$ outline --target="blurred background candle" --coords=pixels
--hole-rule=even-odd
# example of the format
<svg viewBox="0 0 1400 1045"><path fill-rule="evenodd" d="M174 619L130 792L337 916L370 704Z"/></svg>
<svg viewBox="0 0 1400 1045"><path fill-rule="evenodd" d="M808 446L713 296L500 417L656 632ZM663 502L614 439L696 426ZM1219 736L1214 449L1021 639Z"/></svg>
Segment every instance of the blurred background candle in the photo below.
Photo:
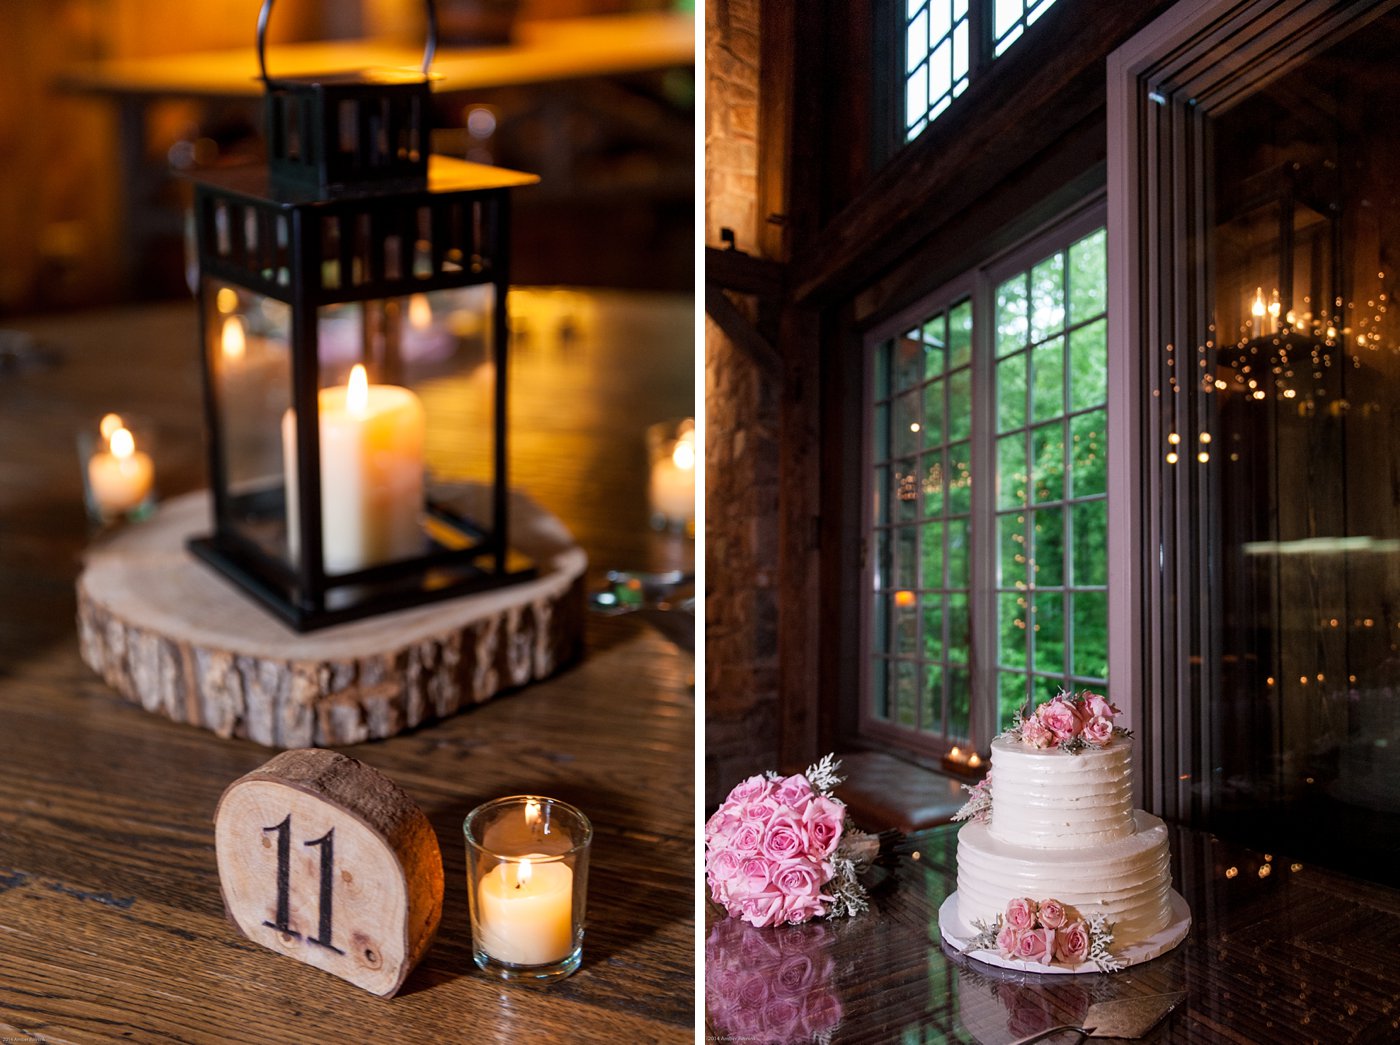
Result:
<svg viewBox="0 0 1400 1045"><path fill-rule="evenodd" d="M92 454L87 463L88 486L93 501L103 518L109 518L131 512L144 504L152 492L154 472L152 457L137 448L134 437L119 415L109 414L102 419L100 431L105 448Z"/></svg>
<svg viewBox="0 0 1400 1045"><path fill-rule="evenodd" d="M647 435L651 465L649 492L653 526L658 529L672 529L693 532L695 509L695 432L693 419L678 422L663 422L650 428Z"/></svg>
<svg viewBox="0 0 1400 1045"><path fill-rule="evenodd" d="M364 366L356 364L345 387L321 389L318 396L323 560L328 573L342 573L419 554L424 546L420 520L424 497L424 409L413 391L399 386L369 384ZM294 559L299 552L295 414L290 409L283 415L282 426L290 542Z"/></svg>

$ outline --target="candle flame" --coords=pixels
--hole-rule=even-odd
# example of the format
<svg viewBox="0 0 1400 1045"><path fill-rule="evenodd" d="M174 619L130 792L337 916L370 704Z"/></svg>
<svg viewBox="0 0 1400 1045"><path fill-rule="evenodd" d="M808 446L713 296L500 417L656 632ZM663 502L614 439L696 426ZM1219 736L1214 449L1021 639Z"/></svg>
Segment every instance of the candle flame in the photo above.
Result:
<svg viewBox="0 0 1400 1045"><path fill-rule="evenodd" d="M431 324L433 317L431 305L427 296L422 293L411 295L409 302L408 315L410 325L414 328L420 330L427 329Z"/></svg>
<svg viewBox="0 0 1400 1045"><path fill-rule="evenodd" d="M100 433L103 439L110 442L112 435L115 431L124 427L124 422L120 415L113 413L109 413L103 416L99 424Z"/></svg>
<svg viewBox="0 0 1400 1045"><path fill-rule="evenodd" d="M974 752L968 759L968 765L973 768L980 766L981 760L978 754Z"/></svg>
<svg viewBox="0 0 1400 1045"><path fill-rule="evenodd" d="M132 456L135 450L134 438L129 430L119 427L110 434L110 445L112 454L120 461L126 460Z"/></svg>
<svg viewBox="0 0 1400 1045"><path fill-rule="evenodd" d="M527 826L532 827L536 825L540 818L540 803L533 799L528 799L525 804L524 811L524 818Z"/></svg>
<svg viewBox="0 0 1400 1045"><path fill-rule="evenodd" d="M231 316L224 320L221 336L221 349L224 359L230 361L243 358L246 352L246 334L242 319L238 316Z"/></svg>
<svg viewBox="0 0 1400 1045"><path fill-rule="evenodd" d="M1256 317L1261 317L1265 315L1267 310L1262 293L1262 287L1258 287L1251 308L1252 315Z"/></svg>
<svg viewBox="0 0 1400 1045"><path fill-rule="evenodd" d="M234 312L238 305L238 293L230 287L221 287L217 293L216 298L216 306L219 312L226 315Z"/></svg>
<svg viewBox="0 0 1400 1045"><path fill-rule="evenodd" d="M361 416L366 412L368 404L368 382L367 373L363 364L356 364L352 369L349 377L346 402L347 408L352 414Z"/></svg>
<svg viewBox="0 0 1400 1045"><path fill-rule="evenodd" d="M532 866L529 859L521 859L516 872L516 888L518 889L529 883L532 877Z"/></svg>
<svg viewBox="0 0 1400 1045"><path fill-rule="evenodd" d="M962 754L959 747L954 746L949 753L949 758L954 761L961 761Z"/></svg>
<svg viewBox="0 0 1400 1045"><path fill-rule="evenodd" d="M693 433L689 433L678 439L672 454L673 463L681 470L693 470L695 463L695 455Z"/></svg>

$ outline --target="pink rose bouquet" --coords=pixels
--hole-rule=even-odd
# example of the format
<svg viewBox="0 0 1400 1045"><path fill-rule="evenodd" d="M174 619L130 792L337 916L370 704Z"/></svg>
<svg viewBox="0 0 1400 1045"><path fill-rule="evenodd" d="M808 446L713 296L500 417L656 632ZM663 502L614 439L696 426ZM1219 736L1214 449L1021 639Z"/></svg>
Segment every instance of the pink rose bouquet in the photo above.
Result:
<svg viewBox="0 0 1400 1045"><path fill-rule="evenodd" d="M842 779L835 774L840 765L829 755L803 773L782 778L772 773L750 777L737 785L706 824L706 871L711 897L732 916L759 927L806 922L815 917L857 914L867 907L865 892L856 877L878 848L877 840L847 826L845 805L830 794Z"/></svg>
<svg viewBox="0 0 1400 1045"><path fill-rule="evenodd" d="M1089 746L1104 747L1117 736L1132 736L1129 731L1113 724L1114 717L1121 712L1103 696L1086 690L1075 695L1063 690L1053 698L1035 708L1033 712L1020 714L1005 735L1038 749L1058 748L1075 755Z"/></svg>

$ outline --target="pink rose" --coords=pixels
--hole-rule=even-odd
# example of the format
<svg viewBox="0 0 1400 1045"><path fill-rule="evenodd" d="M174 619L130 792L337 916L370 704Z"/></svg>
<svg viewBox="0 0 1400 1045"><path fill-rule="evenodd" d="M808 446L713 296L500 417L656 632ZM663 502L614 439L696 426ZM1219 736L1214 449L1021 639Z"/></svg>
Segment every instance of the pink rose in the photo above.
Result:
<svg viewBox="0 0 1400 1045"><path fill-rule="evenodd" d="M1088 718L1103 718L1111 720L1119 710L1101 695L1086 691L1082 695L1084 699L1084 707Z"/></svg>
<svg viewBox="0 0 1400 1045"><path fill-rule="evenodd" d="M773 885L786 896L815 898L820 896L822 886L825 880L820 874L819 868L805 857L797 857L782 863L775 867L772 876Z"/></svg>
<svg viewBox="0 0 1400 1045"><path fill-rule="evenodd" d="M785 898L783 919L790 924L800 924L825 914L825 908L820 897L791 896Z"/></svg>
<svg viewBox="0 0 1400 1045"><path fill-rule="evenodd" d="M772 791L773 782L762 774L752 776L741 782L732 789L726 802L747 803L751 801L765 797Z"/></svg>
<svg viewBox="0 0 1400 1045"><path fill-rule="evenodd" d="M1084 726L1082 732L1083 739L1090 744L1101 747L1107 745L1113 738L1113 726L1110 719L1102 717L1093 717Z"/></svg>
<svg viewBox="0 0 1400 1045"><path fill-rule="evenodd" d="M739 861L736 871L730 878L729 885L731 895L742 896L757 895L766 891L773 880L774 867L770 861L761 856L751 856Z"/></svg>
<svg viewBox="0 0 1400 1045"><path fill-rule="evenodd" d="M1055 934L1054 955L1056 960L1067 965L1076 965L1082 963L1087 956L1090 944L1089 934L1084 921L1073 921Z"/></svg>
<svg viewBox="0 0 1400 1045"><path fill-rule="evenodd" d="M1037 911L1037 903L1033 900L1025 897L1012 899L1008 904L1005 913L1005 923L1018 930L1026 930L1031 928L1035 922Z"/></svg>
<svg viewBox="0 0 1400 1045"><path fill-rule="evenodd" d="M1020 932L1008 923L1003 925L997 937L997 949L1005 957L1010 957L1016 954Z"/></svg>
<svg viewBox="0 0 1400 1045"><path fill-rule="evenodd" d="M761 1014L761 1022L762 1034L753 1036L755 1040L785 1042L793 1040L800 1026L803 1011L799 1003L791 999L773 998L765 1005Z"/></svg>
<svg viewBox="0 0 1400 1045"><path fill-rule="evenodd" d="M752 800L744 805L739 809L739 815L744 822L754 823L761 826L769 822L781 809L778 803L771 797Z"/></svg>
<svg viewBox="0 0 1400 1045"><path fill-rule="evenodd" d="M783 959L772 981L773 992L777 996L787 998L803 998L817 981L818 975L817 968L811 956L800 951Z"/></svg>
<svg viewBox="0 0 1400 1045"><path fill-rule="evenodd" d="M1053 732L1037 716L1024 721L1021 728L1021 738L1023 742L1039 749L1053 748L1058 745L1058 740Z"/></svg>
<svg viewBox="0 0 1400 1045"><path fill-rule="evenodd" d="M741 856L755 855L759 852L764 838L764 830L762 826L752 822L742 822L733 831L728 840L728 847L733 849L735 853Z"/></svg>
<svg viewBox="0 0 1400 1045"><path fill-rule="evenodd" d="M729 882L737 872L740 859L731 849L721 849L707 854L707 875L714 893L716 885Z"/></svg>
<svg viewBox="0 0 1400 1045"><path fill-rule="evenodd" d="M825 857L833 853L839 844L844 827L845 807L843 803L823 796L816 796L807 805L803 812L803 821L807 829L813 855Z"/></svg>
<svg viewBox="0 0 1400 1045"><path fill-rule="evenodd" d="M1072 704L1057 698L1038 708L1036 716L1041 722L1055 737L1057 741L1064 741L1076 735L1080 725Z"/></svg>
<svg viewBox="0 0 1400 1045"><path fill-rule="evenodd" d="M1051 961L1057 931L1043 928L1028 930L1022 933L1017 942L1016 957L1023 960L1045 964Z"/></svg>
<svg viewBox="0 0 1400 1045"><path fill-rule="evenodd" d="M780 924L784 919L783 897L775 892L745 898L737 904L738 914L743 920L756 927L764 927Z"/></svg>
<svg viewBox="0 0 1400 1045"><path fill-rule="evenodd" d="M809 840L807 829L798 816L792 813L779 813L769 820L764 830L760 847L762 853L775 861L785 861L804 854L808 851Z"/></svg>
<svg viewBox="0 0 1400 1045"><path fill-rule="evenodd" d="M805 775L796 774L787 777L777 782L773 792L773 798L780 804L800 812L814 796L813 790Z"/></svg>
<svg viewBox="0 0 1400 1045"><path fill-rule="evenodd" d="M1052 929L1058 929L1065 924L1066 916L1064 905L1056 899L1046 899L1039 902L1038 913L1040 925L1045 928Z"/></svg>

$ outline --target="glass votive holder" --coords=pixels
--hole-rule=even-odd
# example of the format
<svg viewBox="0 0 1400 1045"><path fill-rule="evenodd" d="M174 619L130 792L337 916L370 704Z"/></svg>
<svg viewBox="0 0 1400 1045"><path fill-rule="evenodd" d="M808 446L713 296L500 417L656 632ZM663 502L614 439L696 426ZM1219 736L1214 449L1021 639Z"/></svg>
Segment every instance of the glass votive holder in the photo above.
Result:
<svg viewBox="0 0 1400 1045"><path fill-rule="evenodd" d="M155 510L154 431L146 421L109 412L93 428L80 431L76 439L87 515L94 527L101 528L122 520L135 521L149 517Z"/></svg>
<svg viewBox="0 0 1400 1045"><path fill-rule="evenodd" d="M659 422L648 427L646 433L649 467L649 503L652 529L694 535L696 446L695 423L692 418Z"/></svg>
<svg viewBox="0 0 1400 1045"><path fill-rule="evenodd" d="M508 980L549 981L565 977L579 967L584 929L588 863L593 828L584 813L565 803L548 797L524 795L499 798L475 808L464 820L468 888L475 962L482 970Z"/></svg>

